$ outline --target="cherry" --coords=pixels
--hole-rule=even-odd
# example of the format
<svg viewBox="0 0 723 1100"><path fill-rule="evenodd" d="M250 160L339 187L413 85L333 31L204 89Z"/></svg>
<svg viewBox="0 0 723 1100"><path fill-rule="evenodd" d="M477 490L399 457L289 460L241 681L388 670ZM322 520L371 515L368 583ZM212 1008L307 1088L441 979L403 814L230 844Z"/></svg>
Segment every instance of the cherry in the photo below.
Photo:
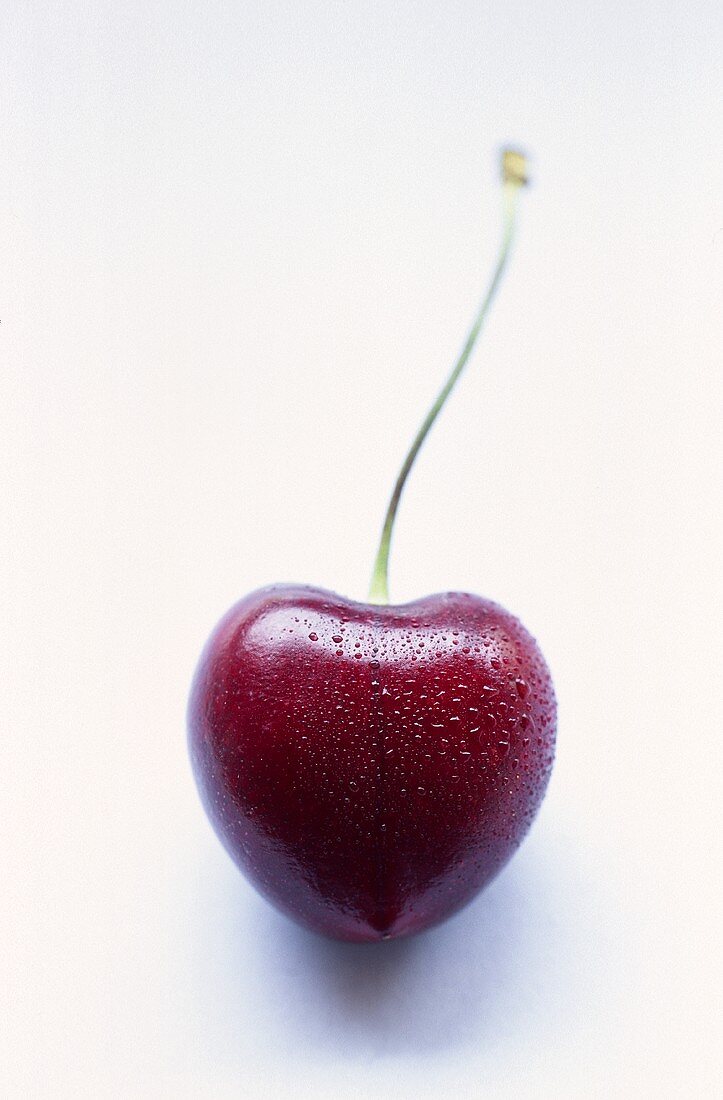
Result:
<svg viewBox="0 0 723 1100"><path fill-rule="evenodd" d="M437 594L401 606L388 604L388 561L393 525L404 484L421 445L469 357L506 264L512 238L516 197L527 178L524 157L510 149L503 153L504 234L497 267L460 358L414 440L395 485L383 527L368 603L359 603L310 586L275 585L247 595L228 612L207 643L195 677L189 705L189 744L194 773L207 813L226 848L257 889L289 916L313 929L345 940L370 941L418 932L461 908L497 873L520 844L542 800L553 763L557 711L550 674L535 641L516 618L491 601L466 593Z"/></svg>

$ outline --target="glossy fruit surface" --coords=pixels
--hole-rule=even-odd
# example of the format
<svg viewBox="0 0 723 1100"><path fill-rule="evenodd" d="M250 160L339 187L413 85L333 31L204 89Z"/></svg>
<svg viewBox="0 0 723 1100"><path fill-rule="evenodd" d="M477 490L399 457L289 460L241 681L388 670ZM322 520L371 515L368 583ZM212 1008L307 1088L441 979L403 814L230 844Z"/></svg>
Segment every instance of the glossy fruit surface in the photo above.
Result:
<svg viewBox="0 0 723 1100"><path fill-rule="evenodd" d="M517 619L493 602L465 593L438 594L401 606L356 603L318 588L277 585L253 593L236 604L216 628L201 657L189 703L189 741L194 772L207 812L227 850L261 893L301 924L345 940L366 941L414 933L443 919L469 901L510 858L528 829L546 790L554 754L556 707L550 675L536 643Z"/></svg>

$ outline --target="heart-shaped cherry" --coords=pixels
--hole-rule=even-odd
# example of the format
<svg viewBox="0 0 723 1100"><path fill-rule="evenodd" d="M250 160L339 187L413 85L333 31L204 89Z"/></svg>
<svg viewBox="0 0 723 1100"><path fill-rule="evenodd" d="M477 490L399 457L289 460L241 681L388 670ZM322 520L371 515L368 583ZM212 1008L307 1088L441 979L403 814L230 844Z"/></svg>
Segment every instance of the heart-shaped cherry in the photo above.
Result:
<svg viewBox="0 0 723 1100"><path fill-rule="evenodd" d="M251 594L232 608L212 634L196 672L189 708L189 743L194 771L206 810L226 848L261 893L294 919L320 932L348 940L367 941L414 933L448 916L472 898L506 862L522 840L544 795L553 761L556 711L551 678L537 645L519 621L493 602L465 593L446 593L399 606L388 605L387 574L391 533L401 493L415 456L468 358L504 268L511 243L515 198L526 177L522 155L507 150L503 155L505 214L503 241L497 268L462 354L413 443L392 494L374 571L369 604L357 603L312 587L276 585Z"/></svg>

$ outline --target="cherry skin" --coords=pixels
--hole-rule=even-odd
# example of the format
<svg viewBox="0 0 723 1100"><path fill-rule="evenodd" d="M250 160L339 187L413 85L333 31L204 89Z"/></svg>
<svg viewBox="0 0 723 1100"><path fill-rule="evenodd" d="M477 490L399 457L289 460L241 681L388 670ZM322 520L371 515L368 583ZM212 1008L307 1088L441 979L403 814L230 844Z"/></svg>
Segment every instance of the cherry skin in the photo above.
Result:
<svg viewBox="0 0 723 1100"><path fill-rule="evenodd" d="M415 933L445 918L467 903L503 867L522 840L542 800L553 763L557 708L550 674L535 641L516 618L491 601L463 593L436 594L402 606L357 603L314 587L277 585L250 594L233 607L214 631L201 657L189 702L189 745L195 777L208 814L226 849L259 891L285 913L313 930L348 941L372 941Z"/></svg>

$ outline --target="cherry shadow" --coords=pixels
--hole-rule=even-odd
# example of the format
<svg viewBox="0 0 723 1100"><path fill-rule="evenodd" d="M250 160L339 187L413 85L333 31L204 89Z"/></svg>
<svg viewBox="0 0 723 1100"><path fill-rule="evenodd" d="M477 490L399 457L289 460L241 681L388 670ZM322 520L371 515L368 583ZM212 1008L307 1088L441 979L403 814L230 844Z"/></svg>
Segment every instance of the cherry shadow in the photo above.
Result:
<svg viewBox="0 0 723 1100"><path fill-rule="evenodd" d="M549 987L551 916L544 901L548 895L530 859L517 858L480 897L447 923L413 938L368 945L347 944L329 940L299 928L261 903L252 907L250 924L257 953L256 981L281 1011L290 1042L314 1046L346 1056L427 1055L473 1043L498 1045L539 1016L541 988Z"/></svg>
<svg viewBox="0 0 723 1100"><path fill-rule="evenodd" d="M520 1057L520 1051L540 1049L562 1031L579 1030L604 992L581 979L591 964L591 953L611 951L609 917L599 887L581 872L574 841L537 830L493 883L469 906L442 925L412 938L364 945L340 943L303 930L263 901L219 850L211 835L203 841L195 879L184 866L185 917L182 922L184 941L175 996L185 998L190 1034L199 1035L215 1060L242 1074L251 1050L260 1059L272 1046L275 1060L310 1058L316 1063L339 1060L350 1065L386 1058L447 1057L469 1050Z"/></svg>

